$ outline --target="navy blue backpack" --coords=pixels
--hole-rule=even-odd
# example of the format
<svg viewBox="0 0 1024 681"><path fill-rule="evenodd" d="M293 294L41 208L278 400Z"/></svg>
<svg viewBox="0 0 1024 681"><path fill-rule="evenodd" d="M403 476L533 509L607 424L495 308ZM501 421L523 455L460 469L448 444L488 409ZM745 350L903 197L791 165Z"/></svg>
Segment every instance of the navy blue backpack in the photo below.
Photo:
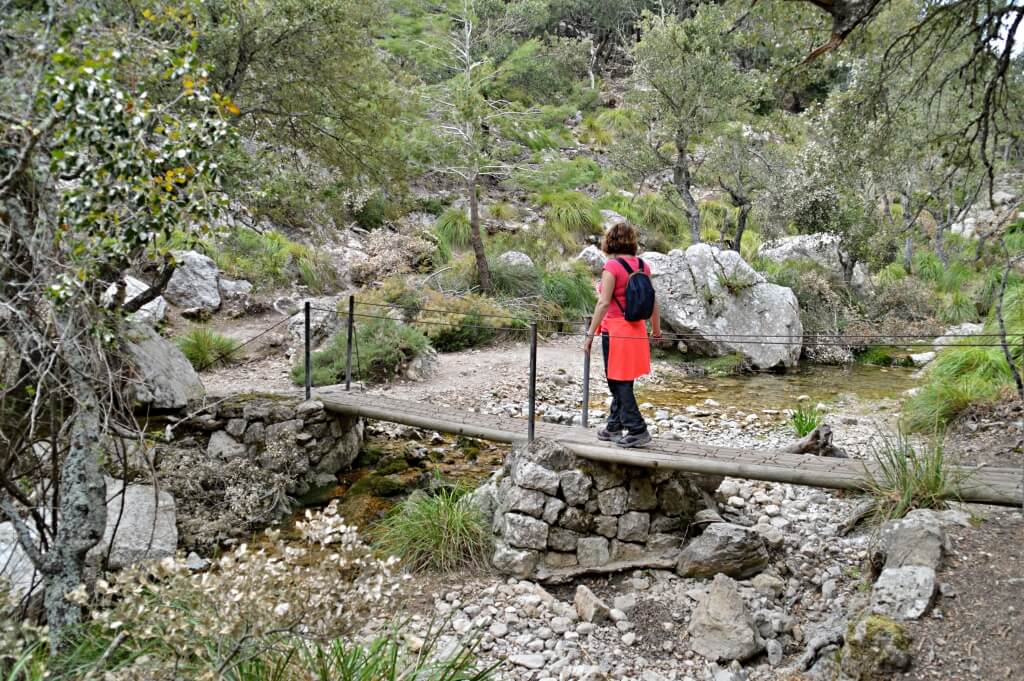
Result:
<svg viewBox="0 0 1024 681"><path fill-rule="evenodd" d="M626 321L642 321L650 319L653 315L655 300L655 290L648 274L644 269L643 259L638 259L639 271L634 271L624 259L620 257L615 260L624 268L628 275L625 293L625 307L616 297L616 302L622 311Z"/></svg>

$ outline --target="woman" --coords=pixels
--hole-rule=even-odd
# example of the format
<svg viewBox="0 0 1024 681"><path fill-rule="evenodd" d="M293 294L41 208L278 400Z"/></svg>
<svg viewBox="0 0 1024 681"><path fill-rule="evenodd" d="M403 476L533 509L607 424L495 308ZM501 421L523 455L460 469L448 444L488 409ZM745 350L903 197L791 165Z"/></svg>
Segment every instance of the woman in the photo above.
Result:
<svg viewBox="0 0 1024 681"><path fill-rule="evenodd" d="M627 321L625 317L627 284L632 271L650 274L649 266L637 257L637 232L629 223L618 223L605 232L601 247L607 258L600 282L599 297L585 342L584 352L591 353L594 334L600 330L606 376L612 399L607 425L596 434L599 440L612 442L621 447L639 447L650 442L651 438L634 396L634 380L650 372L650 348L645 321ZM661 335L658 304L656 298L651 319L652 337L658 339Z"/></svg>

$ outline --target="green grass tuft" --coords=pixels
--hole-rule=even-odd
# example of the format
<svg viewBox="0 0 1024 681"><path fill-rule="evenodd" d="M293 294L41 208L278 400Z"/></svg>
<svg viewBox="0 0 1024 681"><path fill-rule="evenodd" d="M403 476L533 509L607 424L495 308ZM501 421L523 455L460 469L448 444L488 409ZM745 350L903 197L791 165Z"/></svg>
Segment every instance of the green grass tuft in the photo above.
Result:
<svg viewBox="0 0 1024 681"><path fill-rule="evenodd" d="M237 341L204 327L199 327L190 331L184 336L178 339L177 344L179 348L192 365L199 371L217 367L225 367L237 363L243 355L240 345Z"/></svg>
<svg viewBox="0 0 1024 681"><path fill-rule="evenodd" d="M387 553L399 557L407 568L415 571L432 570L448 573L468 569L479 569L486 566L491 542L486 520L474 503L468 489L462 485L447 489L442 489L433 495L417 494L404 501L395 508L375 528L374 539L378 548Z"/></svg>
<svg viewBox="0 0 1024 681"><path fill-rule="evenodd" d="M881 521L902 517L912 510L920 508L942 509L947 505L947 501L956 497L956 491L963 478L957 479L946 464L940 436L935 437L920 451L901 430L893 436L883 436L875 443L872 453L872 465L868 466L868 492L875 502L875 518Z"/></svg>
<svg viewBox="0 0 1024 681"><path fill-rule="evenodd" d="M427 337L417 329L402 323L388 319L373 319L356 323L352 365L353 378L367 382L380 382L392 379L403 371L409 363L427 349L429 345ZM347 349L347 334L343 331L335 336L323 350L314 352L312 356L312 383L317 386L338 384L345 381ZM291 373L292 380L300 386L304 383L304 358L299 354Z"/></svg>
<svg viewBox="0 0 1024 681"><path fill-rule="evenodd" d="M806 403L800 403L790 416L790 422L793 427L794 431L798 437L803 437L809 434L823 422L824 414L816 406L812 406Z"/></svg>
<svg viewBox="0 0 1024 681"><path fill-rule="evenodd" d="M549 227L553 227L556 232L567 232L577 237L599 233L602 219L596 203L588 196L579 192L555 192L543 194L539 198L539 203L547 207L546 216Z"/></svg>
<svg viewBox="0 0 1024 681"><path fill-rule="evenodd" d="M471 228L469 218L464 210L457 208L450 208L440 215L434 226L434 232L439 241L444 243L450 250L459 250L467 248L470 244Z"/></svg>

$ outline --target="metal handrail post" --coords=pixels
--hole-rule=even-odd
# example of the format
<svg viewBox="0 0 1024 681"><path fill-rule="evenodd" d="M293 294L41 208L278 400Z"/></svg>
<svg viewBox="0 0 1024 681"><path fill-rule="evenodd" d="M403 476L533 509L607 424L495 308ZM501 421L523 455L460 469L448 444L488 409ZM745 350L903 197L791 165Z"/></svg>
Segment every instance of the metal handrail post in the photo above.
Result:
<svg viewBox="0 0 1024 681"><path fill-rule="evenodd" d="M589 427L589 405L590 383L591 352L585 352L584 355L583 380L583 396L581 422L584 428ZM585 336L589 334L589 330L591 323L591 317L585 317Z"/></svg>
<svg viewBox="0 0 1024 681"><path fill-rule="evenodd" d="M345 387L346 391L351 391L352 365L352 359L354 336L354 295L349 295L348 302L347 333L346 364L346 376Z"/></svg>
<svg viewBox="0 0 1024 681"><path fill-rule="evenodd" d="M530 326L530 369L528 393L528 442L533 443L535 436L536 394L537 362L537 323L533 322Z"/></svg>
<svg viewBox="0 0 1024 681"><path fill-rule="evenodd" d="M307 401L311 399L312 377L311 344L311 303L307 300L304 305L304 347L305 353L304 362L305 378L304 376L305 394L305 398Z"/></svg>

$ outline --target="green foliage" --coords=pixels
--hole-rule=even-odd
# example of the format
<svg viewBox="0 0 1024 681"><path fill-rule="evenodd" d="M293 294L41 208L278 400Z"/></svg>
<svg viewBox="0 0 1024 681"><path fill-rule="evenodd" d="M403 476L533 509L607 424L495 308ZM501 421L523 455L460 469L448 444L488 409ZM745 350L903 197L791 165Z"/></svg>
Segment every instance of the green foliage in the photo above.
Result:
<svg viewBox="0 0 1024 681"><path fill-rule="evenodd" d="M520 102L527 105L554 102L571 91L586 72L587 58L582 42L565 39L551 38L546 44L536 39L529 39L517 46L499 66L494 80L487 90L488 97Z"/></svg>
<svg viewBox="0 0 1024 681"><path fill-rule="evenodd" d="M493 219L505 221L513 220L517 218L519 214L515 206L506 201L498 201L488 207L488 213Z"/></svg>
<svg viewBox="0 0 1024 681"><path fill-rule="evenodd" d="M547 193L564 192L581 188L596 183L601 178L602 172L600 166L592 159L582 156L570 160L558 159L547 162L535 170L522 169L515 175L515 183L531 191Z"/></svg>
<svg viewBox="0 0 1024 681"><path fill-rule="evenodd" d="M702 363L705 369L710 376L729 376L743 373L750 370L750 364L742 353L733 353L733 354L712 358Z"/></svg>
<svg viewBox="0 0 1024 681"><path fill-rule="evenodd" d="M177 344L179 348L192 365L198 370L229 366L239 361L243 353L239 343L231 338L222 335L205 327L199 327L190 331L184 336L178 339Z"/></svg>
<svg viewBox="0 0 1024 681"><path fill-rule="evenodd" d="M947 502L956 498L959 485L964 480L954 475L946 463L940 436L936 435L931 442L922 449L918 449L901 430L893 436L881 436L873 447L871 465L867 465L868 477L868 493L874 502L874 516L880 521L904 517L911 510L922 508L942 509L946 507Z"/></svg>
<svg viewBox="0 0 1024 681"><path fill-rule="evenodd" d="M790 416L790 421L795 433L799 437L804 437L820 426L823 421L824 415L818 408L807 403L801 402L792 412Z"/></svg>
<svg viewBox="0 0 1024 681"><path fill-rule="evenodd" d="M736 268L729 272L723 271L717 272L717 282L733 296L738 295L747 289L753 287L756 283L752 275L739 268Z"/></svg>
<svg viewBox="0 0 1024 681"><path fill-rule="evenodd" d="M405 324L388 319L359 319L356 325L352 372L354 378L368 383L388 381L398 375L429 346L429 340L418 330ZM314 352L312 358L313 384L317 386L338 384L345 381L347 349L347 334L343 331L332 338L324 350ZM298 385L304 384L304 359L299 355L291 373L292 379Z"/></svg>
<svg viewBox="0 0 1024 681"><path fill-rule="evenodd" d="M914 274L919 278L930 283L939 284L944 276L945 268L938 256L930 251L917 251L912 258L912 269Z"/></svg>
<svg viewBox="0 0 1024 681"><path fill-rule="evenodd" d="M730 231L736 220L736 209L728 203L711 199L707 199L699 202L701 235L702 239L708 242L720 241L722 234Z"/></svg>
<svg viewBox="0 0 1024 681"><path fill-rule="evenodd" d="M384 194L377 192L372 195L354 212L354 216L358 225L368 230L376 229L384 225L389 218L389 214L391 207L390 203Z"/></svg>
<svg viewBox="0 0 1024 681"><path fill-rule="evenodd" d="M764 276L771 282L792 289L798 300L801 319L805 333L836 333L843 321L851 315L851 303L853 296L841 278L813 261L800 259L777 263L769 261L762 264Z"/></svg>
<svg viewBox="0 0 1024 681"><path fill-rule="evenodd" d="M973 298L969 293L962 290L953 290L952 292L942 296L938 309L937 315L940 321L950 324L959 324L977 320L978 316Z"/></svg>
<svg viewBox="0 0 1024 681"><path fill-rule="evenodd" d="M499 297L514 299L540 296L542 289L542 278L536 267L526 267L497 261L491 263L491 272L493 293Z"/></svg>
<svg viewBox="0 0 1024 681"><path fill-rule="evenodd" d="M448 573L463 570L477 570L487 566L491 544L490 533L487 523L466 487L458 485L450 488L443 488L432 494L415 494L400 504L374 529L375 544L386 554L398 556L406 567L414 571L431 570Z"/></svg>
<svg viewBox="0 0 1024 681"><path fill-rule="evenodd" d="M894 366L910 367L914 366L913 361L906 353L890 347L884 346L870 346L855 354L855 358L858 363L870 365L887 367Z"/></svg>
<svg viewBox="0 0 1024 681"><path fill-rule="evenodd" d="M237 227L220 238L210 254L219 268L231 277L246 279L258 287L268 287L284 286L300 281L319 293L335 289L339 282L339 275L326 258L314 249L292 241L279 231L271 230L263 233L243 227Z"/></svg>
<svg viewBox="0 0 1024 681"><path fill-rule="evenodd" d="M567 232L578 237L599 233L601 223L601 216L596 204L591 198L581 192L553 192L540 195L539 202L547 208L545 215L549 226L557 232Z"/></svg>
<svg viewBox="0 0 1024 681"><path fill-rule="evenodd" d="M568 317L580 316L592 312L596 303L596 295L592 281L592 275L578 262L573 268L566 272L545 272L541 275L542 285L542 295L544 299L558 306L562 314Z"/></svg>
<svg viewBox="0 0 1024 681"><path fill-rule="evenodd" d="M878 272L876 281L878 285L883 288L888 288L907 277L907 274L901 263L893 262L886 266Z"/></svg>

